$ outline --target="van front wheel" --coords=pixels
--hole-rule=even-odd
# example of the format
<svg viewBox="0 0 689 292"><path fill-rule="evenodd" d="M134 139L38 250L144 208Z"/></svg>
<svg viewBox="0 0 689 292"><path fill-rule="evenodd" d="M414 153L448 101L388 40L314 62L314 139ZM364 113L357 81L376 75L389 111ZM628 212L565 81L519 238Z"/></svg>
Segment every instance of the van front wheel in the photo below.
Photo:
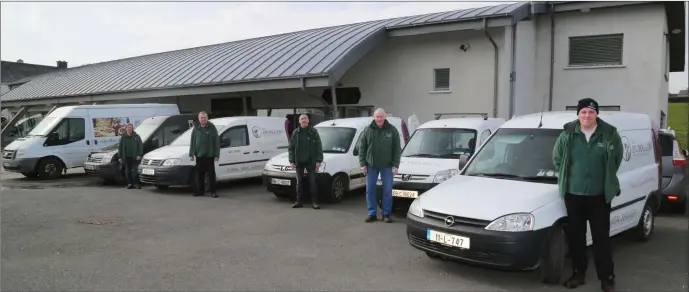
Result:
<svg viewBox="0 0 689 292"><path fill-rule="evenodd" d="M561 280L564 268L565 255L566 251L566 239L564 229L559 225L554 226L546 243L545 249L541 261L540 267L541 281L547 284L558 284Z"/></svg>
<svg viewBox="0 0 689 292"><path fill-rule="evenodd" d="M39 177L43 179L55 179L61 177L63 170L62 162L55 158L50 157L42 159L39 163L38 168Z"/></svg>
<svg viewBox="0 0 689 292"><path fill-rule="evenodd" d="M333 179L330 191L330 202L334 203L338 203L342 201L346 195L348 188L348 177L342 174L337 174Z"/></svg>

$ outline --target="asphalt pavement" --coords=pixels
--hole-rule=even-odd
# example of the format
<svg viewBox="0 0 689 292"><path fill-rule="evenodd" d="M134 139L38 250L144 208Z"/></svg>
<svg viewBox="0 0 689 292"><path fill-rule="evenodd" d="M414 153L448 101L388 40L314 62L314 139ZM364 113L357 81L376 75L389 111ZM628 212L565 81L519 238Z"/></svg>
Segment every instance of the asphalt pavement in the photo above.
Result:
<svg viewBox="0 0 689 292"><path fill-rule="evenodd" d="M540 283L536 272L504 272L429 258L423 253L411 247L406 239L404 218L397 216L395 223L364 223L366 212L363 194L359 191L338 205L323 205L321 210L290 208L291 202L277 199L261 187L258 179L221 184L220 198L194 197L185 189L156 190L150 187L139 190L128 190L118 186L101 186L100 181L71 170L66 178L46 182L3 172L1 184L1 251L0 283L3 291L27 290L152 291L306 291L567 291L559 285L549 286ZM638 243L621 236L613 240L619 291L687 291L687 266L689 243L686 216L661 214L656 223L654 238L648 243ZM574 291L600 291L591 259L587 284Z"/></svg>

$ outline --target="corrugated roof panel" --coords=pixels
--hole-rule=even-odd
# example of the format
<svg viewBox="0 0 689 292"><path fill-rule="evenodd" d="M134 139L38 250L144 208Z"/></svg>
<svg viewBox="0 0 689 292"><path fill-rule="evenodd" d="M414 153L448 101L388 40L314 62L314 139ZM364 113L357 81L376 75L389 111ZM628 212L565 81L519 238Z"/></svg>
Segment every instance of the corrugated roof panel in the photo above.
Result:
<svg viewBox="0 0 689 292"><path fill-rule="evenodd" d="M457 21L482 17L504 16L529 3L516 3L435 13L315 29L213 45L147 55L77 67L33 77L31 81L3 95L2 101L30 99L49 97L89 95L116 92L179 87L281 78L328 75L348 54L381 30L407 26Z"/></svg>

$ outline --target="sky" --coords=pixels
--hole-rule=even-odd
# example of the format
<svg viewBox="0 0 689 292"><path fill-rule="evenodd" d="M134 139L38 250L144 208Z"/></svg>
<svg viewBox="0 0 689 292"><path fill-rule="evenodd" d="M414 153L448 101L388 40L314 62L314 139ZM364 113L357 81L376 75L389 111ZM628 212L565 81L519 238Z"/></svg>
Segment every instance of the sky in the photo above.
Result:
<svg viewBox="0 0 689 292"><path fill-rule="evenodd" d="M65 2L61 3L39 2L0 2L0 59L11 62L21 59L26 63L55 66L58 60L67 61L70 67L161 52L322 27L366 21L501 4L507 2L349 2L345 3L249 2L145 2ZM670 73L670 92L675 93L688 86L686 69L684 73Z"/></svg>

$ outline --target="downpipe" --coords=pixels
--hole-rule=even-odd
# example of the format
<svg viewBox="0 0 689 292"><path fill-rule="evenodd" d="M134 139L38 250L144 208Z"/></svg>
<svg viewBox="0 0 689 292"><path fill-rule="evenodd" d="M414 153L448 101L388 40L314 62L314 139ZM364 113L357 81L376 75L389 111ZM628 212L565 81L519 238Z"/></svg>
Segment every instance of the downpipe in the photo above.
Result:
<svg viewBox="0 0 689 292"><path fill-rule="evenodd" d="M555 34L554 30L555 26L554 15L554 4L551 3L550 6L550 52L549 85L548 104L548 111L553 111L553 99L554 77L554 64L555 60L554 55L555 47L554 40Z"/></svg>
<svg viewBox="0 0 689 292"><path fill-rule="evenodd" d="M493 117L496 118L498 109L498 96L499 66L499 52L497 44L487 30L487 21L484 17L482 25L482 30L493 46L494 48L494 77L493 100L494 105L493 110Z"/></svg>

